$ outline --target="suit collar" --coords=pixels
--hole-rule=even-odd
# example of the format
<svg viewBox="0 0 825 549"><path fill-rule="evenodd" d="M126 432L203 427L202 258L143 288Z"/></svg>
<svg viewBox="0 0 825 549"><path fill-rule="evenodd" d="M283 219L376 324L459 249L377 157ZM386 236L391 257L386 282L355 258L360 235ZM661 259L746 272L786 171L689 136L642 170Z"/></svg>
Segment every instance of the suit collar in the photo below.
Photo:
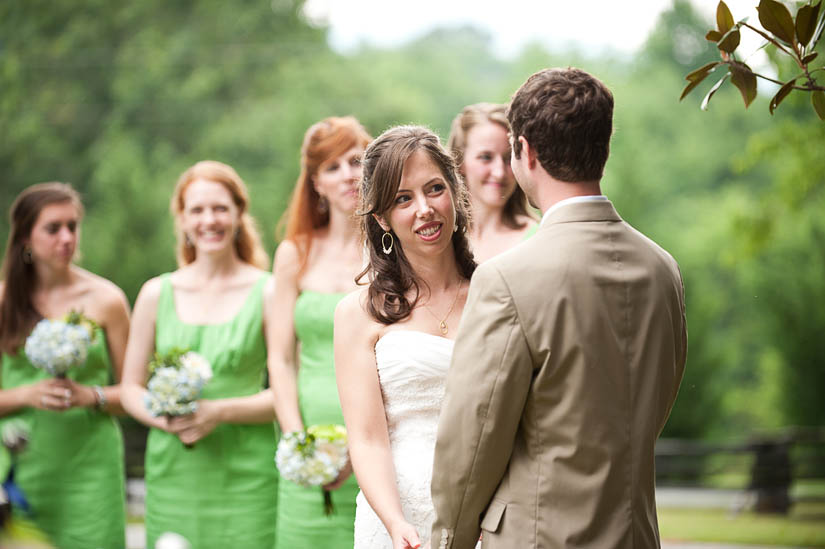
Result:
<svg viewBox="0 0 825 549"><path fill-rule="evenodd" d="M541 228L542 229L557 223L584 222L609 221L622 221L610 200L601 201L579 202L567 204L557 210L551 212L543 222Z"/></svg>

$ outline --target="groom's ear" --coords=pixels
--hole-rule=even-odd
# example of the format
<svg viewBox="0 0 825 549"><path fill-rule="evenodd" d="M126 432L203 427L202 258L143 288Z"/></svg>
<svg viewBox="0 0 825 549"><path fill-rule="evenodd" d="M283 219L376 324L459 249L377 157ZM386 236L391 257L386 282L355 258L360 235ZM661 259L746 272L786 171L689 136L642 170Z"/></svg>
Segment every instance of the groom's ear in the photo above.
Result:
<svg viewBox="0 0 825 549"><path fill-rule="evenodd" d="M379 225L384 231L390 231L390 228L388 223L380 216L376 214L372 214L373 217Z"/></svg>
<svg viewBox="0 0 825 549"><path fill-rule="evenodd" d="M521 154L526 155L527 159L527 166L530 170L534 169L537 161L535 149L529 143L524 136L519 136L518 139L521 145Z"/></svg>

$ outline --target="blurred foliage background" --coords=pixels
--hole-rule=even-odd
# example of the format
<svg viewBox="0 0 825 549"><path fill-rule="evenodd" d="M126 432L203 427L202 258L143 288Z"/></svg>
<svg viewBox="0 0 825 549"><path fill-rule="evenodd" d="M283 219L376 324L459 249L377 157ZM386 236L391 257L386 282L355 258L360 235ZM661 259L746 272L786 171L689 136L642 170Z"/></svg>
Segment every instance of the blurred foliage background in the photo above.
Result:
<svg viewBox="0 0 825 549"><path fill-rule="evenodd" d="M698 109L703 91L679 102L685 73L718 58L715 46L702 38L711 24L686 0L677 0L664 12L642 48L634 56L547 50L541 45L528 45L515 58L504 60L493 55L490 36L470 27L439 29L396 48L362 47L348 54L335 53L327 44L327 31L306 22L299 1L146 0L124 3L101 0L4 0L0 5L0 206L6 212L16 194L31 183L54 180L71 182L82 192L88 212L83 227L81 265L118 283L133 301L144 280L175 268L172 223L167 206L176 177L192 163L209 157L233 165L250 187L253 214L258 220L270 255L276 246L274 230L299 171L299 149L305 128L325 116L353 114L375 135L397 123L428 124L446 140L450 120L464 105L480 101L504 102L531 73L548 66L579 66L601 78L616 94L615 133L603 187L625 219L669 250L680 262L686 285L689 329L689 366L665 436L712 439L792 425L825 426L825 215L825 123L818 122L804 94L791 94L772 118L768 113L769 88L745 111L738 92L729 85L718 91L708 113ZM771 69L780 75L793 69L780 58L770 58ZM0 239L7 240L8 218L0 220Z"/></svg>

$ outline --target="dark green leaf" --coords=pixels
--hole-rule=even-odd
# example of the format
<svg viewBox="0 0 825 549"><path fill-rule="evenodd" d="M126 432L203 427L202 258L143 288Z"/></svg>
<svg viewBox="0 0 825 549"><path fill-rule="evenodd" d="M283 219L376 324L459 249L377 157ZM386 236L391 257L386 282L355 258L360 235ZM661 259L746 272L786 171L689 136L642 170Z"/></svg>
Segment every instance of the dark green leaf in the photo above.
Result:
<svg viewBox="0 0 825 549"><path fill-rule="evenodd" d="M728 53L732 53L738 46L740 42L740 31L737 29L731 29L717 45L718 48L723 51Z"/></svg>
<svg viewBox="0 0 825 549"><path fill-rule="evenodd" d="M731 63L730 69L732 76L731 81L739 90L747 108L756 97L756 87L757 89L756 77L749 67L745 63Z"/></svg>
<svg viewBox="0 0 825 549"><path fill-rule="evenodd" d="M764 28L786 43L792 45L795 41L795 28L792 16L786 7L782 4L774 0L760 0L758 8L759 18L760 22Z"/></svg>
<svg viewBox="0 0 825 549"><path fill-rule="evenodd" d="M771 100L769 106L769 112L773 115L774 111L779 105L782 101L792 90L795 83L795 79L785 83Z"/></svg>
<svg viewBox="0 0 825 549"><path fill-rule="evenodd" d="M709 30L705 37L707 41L717 42L722 39L723 34L718 31L714 30Z"/></svg>
<svg viewBox="0 0 825 549"><path fill-rule="evenodd" d="M683 91L679 99L680 101L712 72L722 62L711 62L687 75L686 78L689 82Z"/></svg>
<svg viewBox="0 0 825 549"><path fill-rule="evenodd" d="M806 65L807 64L811 62L818 56L818 52L814 52L802 58L802 63Z"/></svg>
<svg viewBox="0 0 825 549"><path fill-rule="evenodd" d="M717 26L720 33L723 34L729 31L734 26L734 19L728 7L723 0L718 3L716 15L717 21Z"/></svg>
<svg viewBox="0 0 825 549"><path fill-rule="evenodd" d="M707 110L709 101L715 93L721 86L724 82L732 73L728 72L718 81L714 85L709 91L704 98L700 107L703 110Z"/></svg>
<svg viewBox="0 0 825 549"><path fill-rule="evenodd" d="M699 80L703 79L719 65L722 63L717 61L709 63L695 70L688 74L685 78L690 81Z"/></svg>
<svg viewBox="0 0 825 549"><path fill-rule="evenodd" d="M808 44L813 36L817 23L817 18L820 5L815 6L805 5L800 8L796 17L796 36L800 44L804 46Z"/></svg>
<svg viewBox="0 0 825 549"><path fill-rule="evenodd" d="M814 108L818 116L821 120L825 121L825 91L817 90L811 93L811 101Z"/></svg>

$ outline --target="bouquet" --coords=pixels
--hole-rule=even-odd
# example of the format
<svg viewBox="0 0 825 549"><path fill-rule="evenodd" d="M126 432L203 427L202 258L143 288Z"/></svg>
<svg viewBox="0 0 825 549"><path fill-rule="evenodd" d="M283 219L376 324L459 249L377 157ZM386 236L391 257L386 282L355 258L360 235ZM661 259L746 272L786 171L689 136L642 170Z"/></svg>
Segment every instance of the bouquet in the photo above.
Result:
<svg viewBox="0 0 825 549"><path fill-rule="evenodd" d="M25 341L24 350L27 357L34 366L44 370L58 378L65 378L69 369L85 363L88 353L89 346L94 342L97 325L78 311L71 311L61 320L42 319L35 326L32 332Z"/></svg>
<svg viewBox="0 0 825 549"><path fill-rule="evenodd" d="M145 405L150 414L155 417L162 416L170 417L194 413L197 408L197 402L204 386L212 377L211 365L204 357L195 352L176 348L164 355L156 353L153 360L149 364L150 379L147 384L147 392L144 398ZM191 444L186 447L191 448Z"/></svg>
<svg viewBox="0 0 825 549"><path fill-rule="evenodd" d="M282 476L287 479L306 487L326 485L336 479L348 461L346 429L340 425L314 425L303 431L296 431L284 434L278 444L275 461ZM330 515L333 511L332 499L328 490L323 490L325 514Z"/></svg>
<svg viewBox="0 0 825 549"><path fill-rule="evenodd" d="M0 483L0 527L10 519L12 514L12 508L17 508L27 514L31 512L30 506L22 490L15 482L15 468L16 456L24 451L27 446L30 436L30 430L28 424L20 418L13 418L2 422L2 428L0 428Z"/></svg>

